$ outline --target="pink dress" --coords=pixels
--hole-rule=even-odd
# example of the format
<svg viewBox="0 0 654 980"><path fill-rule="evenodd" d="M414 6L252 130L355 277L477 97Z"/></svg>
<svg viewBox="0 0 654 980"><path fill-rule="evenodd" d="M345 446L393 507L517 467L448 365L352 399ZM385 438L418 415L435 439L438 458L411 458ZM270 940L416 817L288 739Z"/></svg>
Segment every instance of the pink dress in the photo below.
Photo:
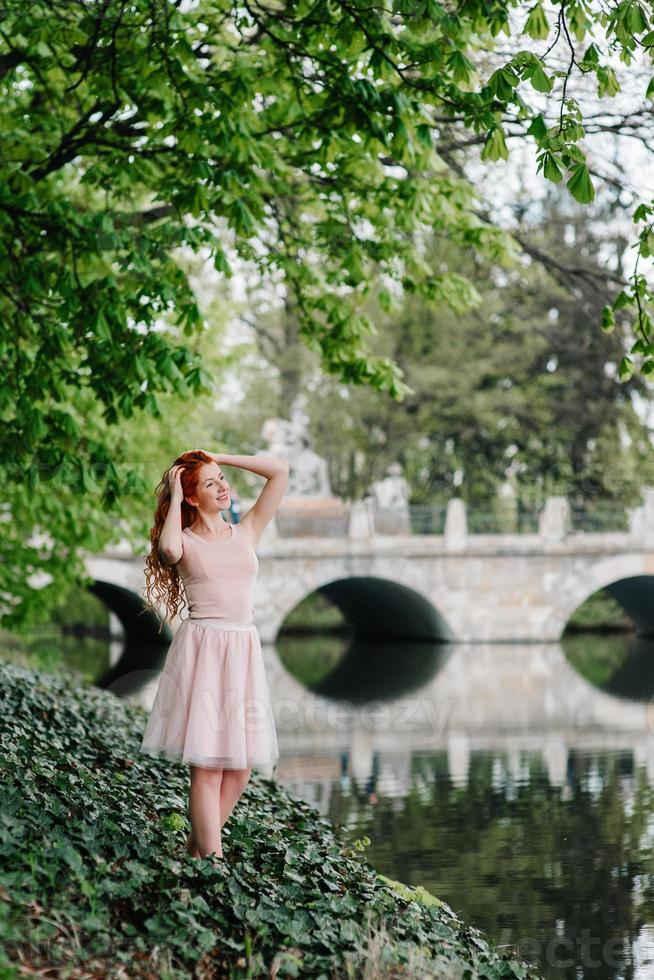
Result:
<svg viewBox="0 0 654 980"><path fill-rule="evenodd" d="M182 529L183 555L177 566L184 587L189 613L179 626L170 645L140 748L141 752L154 756L160 755L212 769L241 769L274 764L279 757L274 719L258 630L253 622L254 607L253 596L259 562L252 543L240 524L230 524L231 536L223 541L209 542L188 528Z"/></svg>

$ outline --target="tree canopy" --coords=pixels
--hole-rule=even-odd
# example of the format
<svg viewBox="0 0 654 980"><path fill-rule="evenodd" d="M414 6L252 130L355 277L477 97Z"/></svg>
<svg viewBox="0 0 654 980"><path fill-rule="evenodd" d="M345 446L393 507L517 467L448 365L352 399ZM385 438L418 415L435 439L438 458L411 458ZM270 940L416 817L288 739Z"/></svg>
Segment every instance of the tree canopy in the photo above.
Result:
<svg viewBox="0 0 654 980"><path fill-rule="evenodd" d="M434 269L423 254L426 235L436 230L457 245L506 262L518 252L511 235L478 215L479 192L446 161L445 133L464 130L489 161L507 159L507 135L532 140L543 178L564 184L576 201L589 202L595 194L583 147L584 123L574 84L584 74L595 76L599 98L609 98L620 89L615 55L628 67L642 49L651 55L654 37L646 7L632 0L597 6L588 2L524 5L513 0L448 4L430 0L281 2L181 0L6 0L0 29L0 76L2 144L0 194L0 279L1 453L8 540L18 516L30 527L40 521L51 535L50 559L84 522L80 491L91 495L87 516L144 486L137 472L116 459L108 427L135 412L160 413L156 394L171 390L188 397L212 390L212 377L188 340L206 326L179 257L187 250L200 253L228 278L230 248L270 281L282 283L297 318L303 343L320 354L322 367L350 384L368 385L399 400L411 391L395 361L369 350L377 327L363 311L363 300L372 289L384 309L393 306L392 281L404 291L463 312L481 299L474 283L456 271ZM601 316L605 330L617 325L635 340L619 369L626 379L641 357L643 373L654 369L648 281L639 267ZM650 202L637 209L638 259L650 257L653 241ZM15 577L27 558L14 540L16 562L5 562L0 587L9 606ZM516 50L508 56L496 49L503 34ZM550 67L562 47L568 64ZM56 480L57 501L46 490Z"/></svg>
<svg viewBox="0 0 654 980"><path fill-rule="evenodd" d="M509 525L508 506L500 495L512 492L516 507L532 525L548 494L566 494L575 512L583 510L589 521L616 529L627 521L627 509L640 504L643 487L654 482L651 423L636 408L649 395L647 378L635 373L627 382L617 378L622 349L619 336L596 328L604 296L603 267L612 252L617 261L616 277L623 274L624 246L615 233L616 193L601 193L587 208L561 197L555 187L528 217L519 210L532 196L529 184L516 188L512 201L519 218L517 232L536 253L557 257L555 270L525 255L515 268L503 269L436 235L426 249L426 258L435 268L445 261L475 283L483 301L463 316L447 309L426 307L419 296L407 296L393 312L382 312L371 296L364 309L378 327L375 348L398 363L413 391L399 405L366 386L347 386L317 370L317 358L300 349L294 316L276 311L249 315L256 349L267 360L239 372L245 393L235 413L231 404L217 411L219 431L231 432L235 445L247 440L269 414L283 416L298 394L304 395L315 450L328 461L333 493L346 499L360 499L373 481L383 478L390 462L399 461L411 486L411 503L433 508L458 495L469 504L470 528L478 518L491 521L496 508ZM586 288L571 289L556 272L583 266ZM266 401L261 400L263 377L268 377Z"/></svg>

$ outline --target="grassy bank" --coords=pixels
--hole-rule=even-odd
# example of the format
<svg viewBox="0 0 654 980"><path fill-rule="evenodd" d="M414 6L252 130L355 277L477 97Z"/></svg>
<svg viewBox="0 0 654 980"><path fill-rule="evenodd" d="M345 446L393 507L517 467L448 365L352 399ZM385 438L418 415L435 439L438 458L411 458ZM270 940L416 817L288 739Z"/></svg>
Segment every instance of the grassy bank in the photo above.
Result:
<svg viewBox="0 0 654 980"><path fill-rule="evenodd" d="M357 851L344 847L315 809L255 772L224 830L225 858L192 859L184 852L188 773L184 765L142 756L137 752L147 713L71 676L41 672L0 661L0 978L27 976L47 967L50 977L180 978L283 977L438 977L447 980L512 977L535 979L535 972L492 949L478 931L463 924L444 903L420 889L413 891L376 874Z"/></svg>

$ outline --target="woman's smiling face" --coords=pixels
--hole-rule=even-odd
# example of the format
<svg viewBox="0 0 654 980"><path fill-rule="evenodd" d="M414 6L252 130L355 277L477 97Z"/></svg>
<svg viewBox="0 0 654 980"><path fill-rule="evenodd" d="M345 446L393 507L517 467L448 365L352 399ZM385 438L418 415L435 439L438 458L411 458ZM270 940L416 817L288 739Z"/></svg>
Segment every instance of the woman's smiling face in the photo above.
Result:
<svg viewBox="0 0 654 980"><path fill-rule="evenodd" d="M195 492L187 500L192 504L205 511L216 511L230 507L229 486L228 481L220 466L214 462L203 464L199 471L198 483Z"/></svg>

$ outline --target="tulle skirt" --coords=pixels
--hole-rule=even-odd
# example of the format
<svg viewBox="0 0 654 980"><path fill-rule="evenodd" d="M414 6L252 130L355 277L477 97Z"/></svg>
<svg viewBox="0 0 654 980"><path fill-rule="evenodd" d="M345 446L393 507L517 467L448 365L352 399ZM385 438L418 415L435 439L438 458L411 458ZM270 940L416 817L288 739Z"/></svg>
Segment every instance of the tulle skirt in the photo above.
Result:
<svg viewBox="0 0 654 980"><path fill-rule="evenodd" d="M258 630L254 624L232 623L217 619L199 619L187 618L179 626L170 645L139 751L152 756L162 756L212 769L241 769L273 765L279 757L274 719Z"/></svg>

